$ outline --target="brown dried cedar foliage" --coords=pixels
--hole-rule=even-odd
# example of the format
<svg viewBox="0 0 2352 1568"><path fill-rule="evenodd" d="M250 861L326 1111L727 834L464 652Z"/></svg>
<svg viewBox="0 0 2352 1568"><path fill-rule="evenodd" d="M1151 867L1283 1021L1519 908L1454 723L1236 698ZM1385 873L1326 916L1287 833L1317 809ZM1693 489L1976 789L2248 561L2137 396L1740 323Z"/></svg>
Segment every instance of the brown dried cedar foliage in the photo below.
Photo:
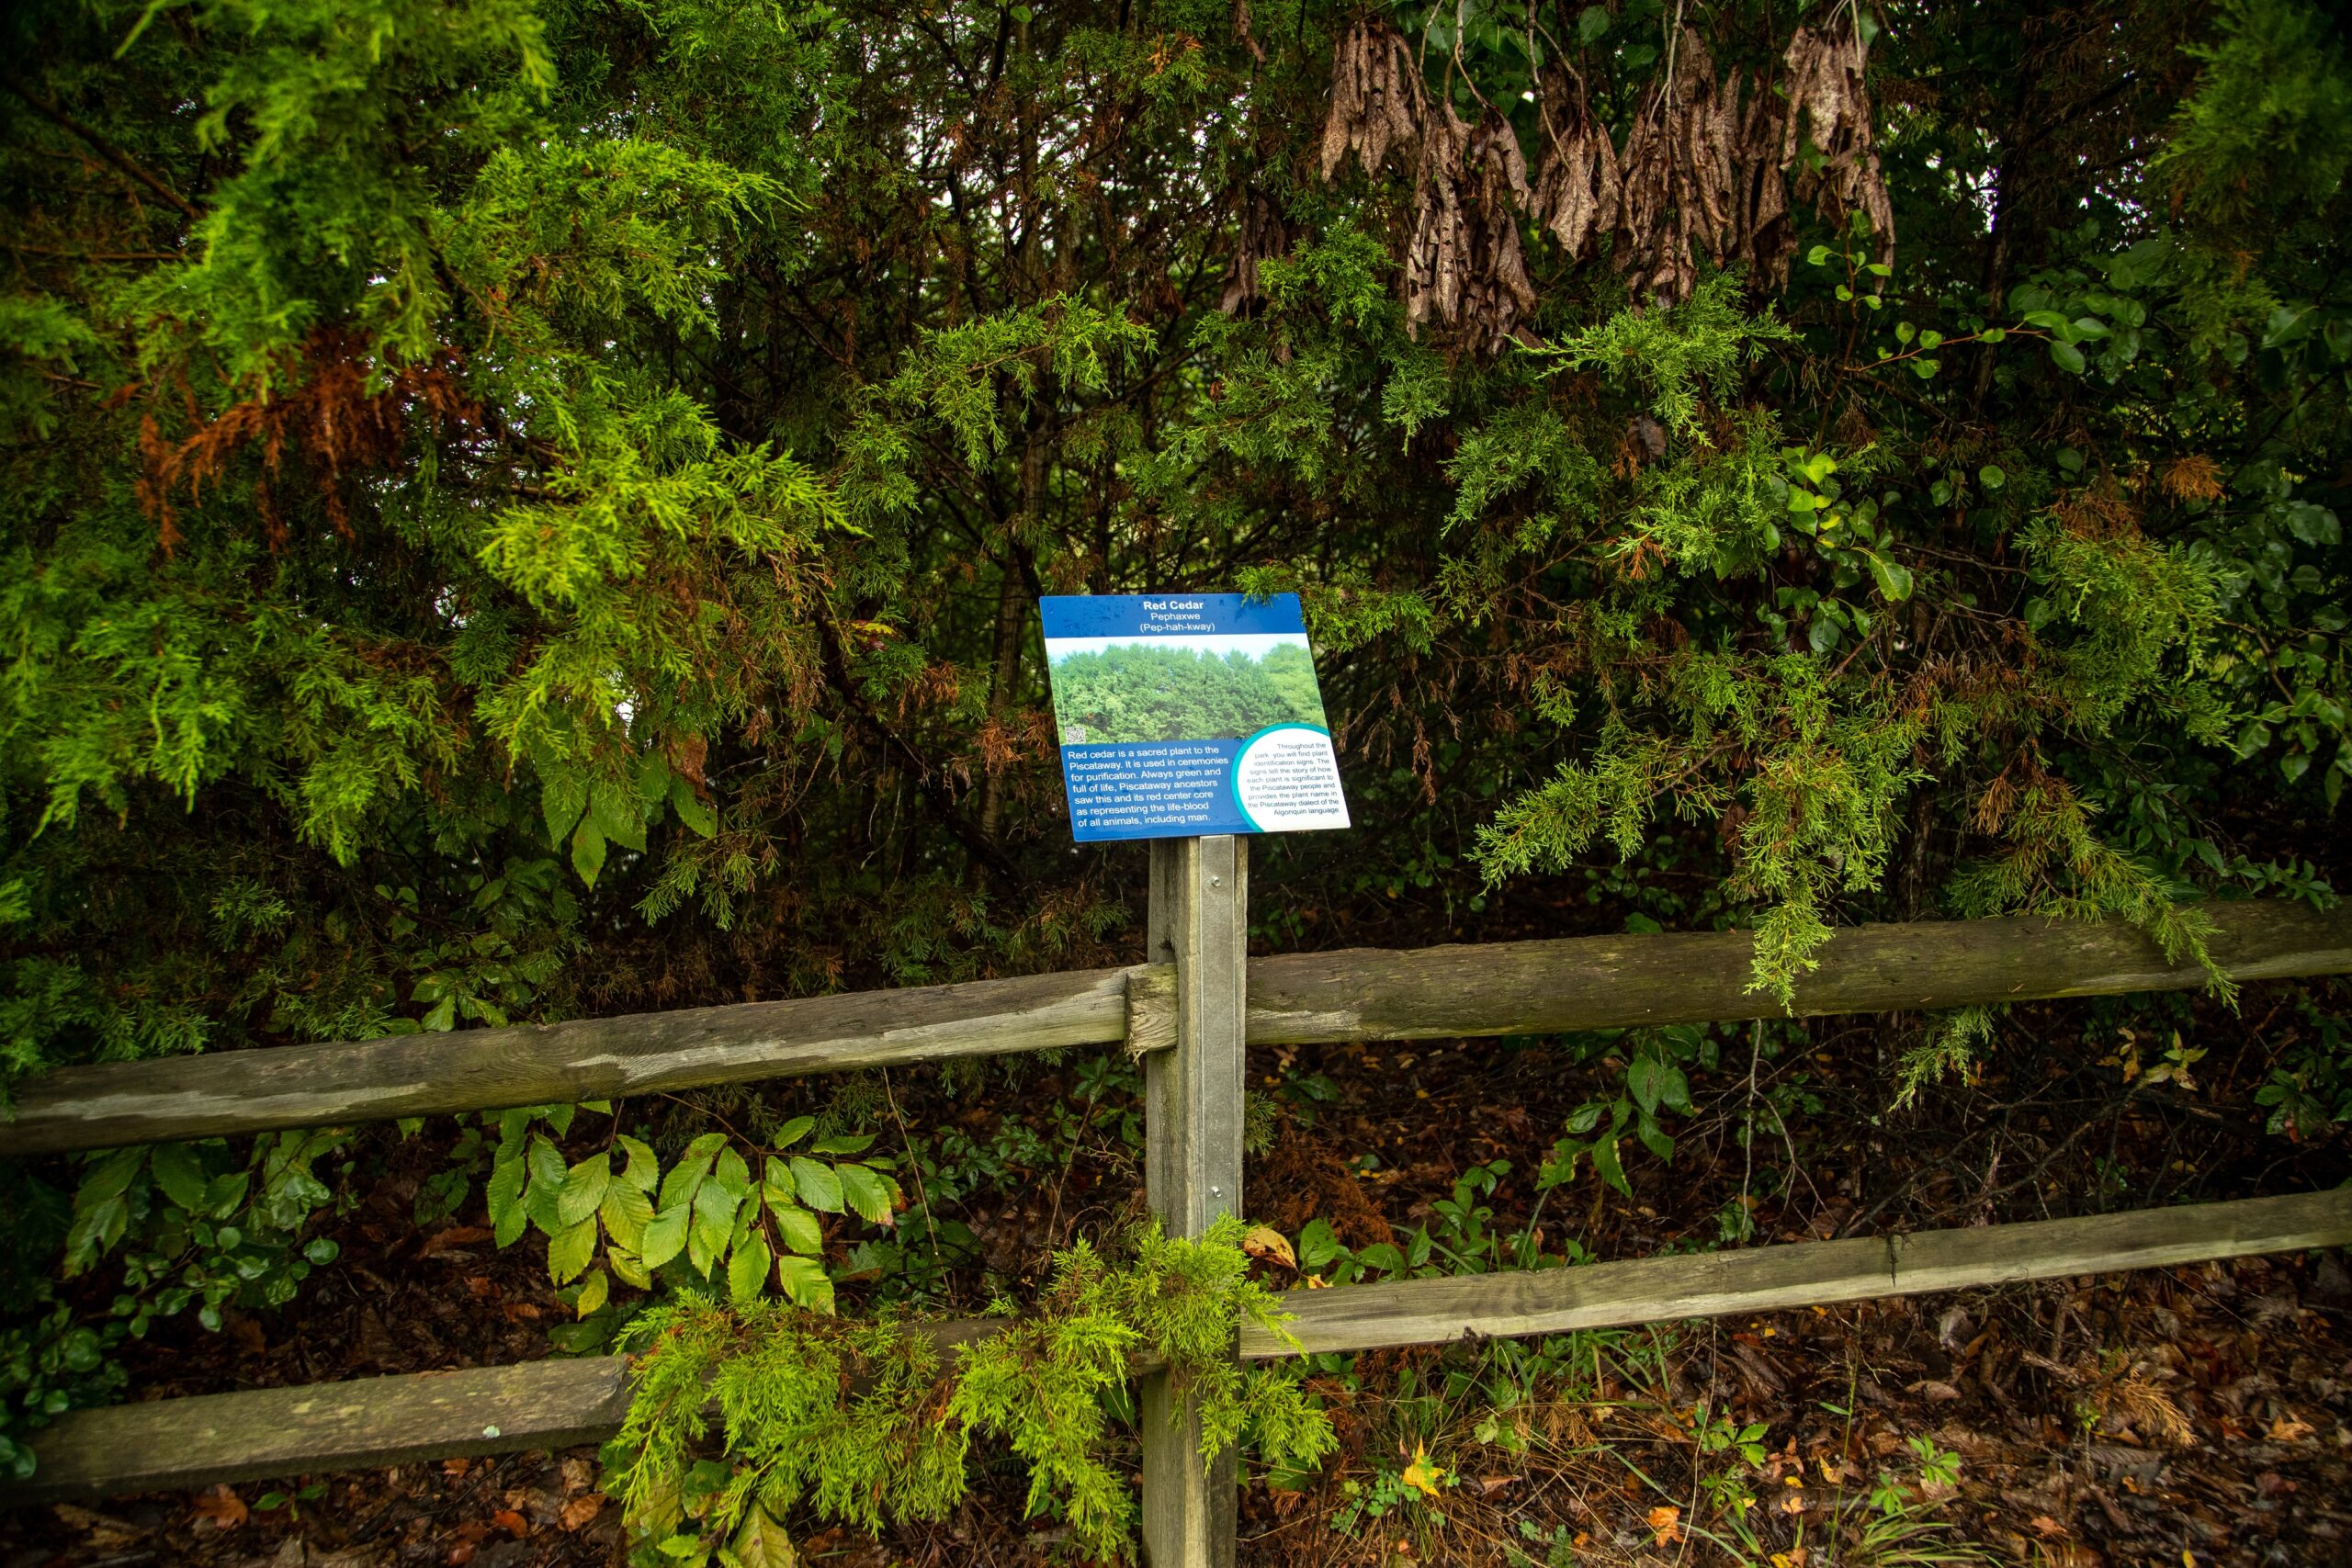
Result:
<svg viewBox="0 0 2352 1568"><path fill-rule="evenodd" d="M140 442L144 470L135 488L143 508L157 522L159 545L168 556L181 538L173 496L185 485L188 502L199 502L204 484L220 479L237 454L258 443L263 466L256 488L257 508L270 548L282 548L290 536L271 484L282 468L289 446L312 460L321 503L336 531L347 539L355 536L339 482L348 470L388 468L405 453L417 428L433 434L448 425L480 427L482 412L459 388L457 357L444 350L427 360L385 371L372 389L366 345L349 334L322 331L304 343L294 391L281 396L261 395L232 405L180 441L167 439L153 413L142 420Z"/></svg>

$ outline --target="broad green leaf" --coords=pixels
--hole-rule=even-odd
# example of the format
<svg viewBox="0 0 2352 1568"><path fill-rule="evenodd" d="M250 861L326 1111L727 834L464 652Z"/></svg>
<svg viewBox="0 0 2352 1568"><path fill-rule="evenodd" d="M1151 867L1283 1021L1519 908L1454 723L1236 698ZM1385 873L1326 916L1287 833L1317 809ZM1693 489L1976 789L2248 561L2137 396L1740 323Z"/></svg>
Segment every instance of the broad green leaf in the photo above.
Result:
<svg viewBox="0 0 2352 1568"><path fill-rule="evenodd" d="M2050 357L2064 370L2075 374L2083 374L2087 365L2082 350L2071 343L2053 340L2049 346Z"/></svg>
<svg viewBox="0 0 2352 1568"><path fill-rule="evenodd" d="M729 1297L738 1307L748 1305L756 1301L763 1292L774 1260L770 1248L763 1238L752 1235L735 1248L729 1260L727 1271Z"/></svg>
<svg viewBox="0 0 2352 1568"><path fill-rule="evenodd" d="M1654 1113L1657 1106L1666 1065L1654 1057L1642 1055L1631 1063L1626 1071L1626 1089L1645 1113Z"/></svg>
<svg viewBox="0 0 2352 1568"><path fill-rule="evenodd" d="M827 1213L842 1213L844 1207L842 1181L831 1168L804 1156L792 1156L790 1164L800 1197L809 1207Z"/></svg>
<svg viewBox="0 0 2352 1568"><path fill-rule="evenodd" d="M607 848L605 836L584 820L574 832L571 840L571 860L575 871L585 884L593 887L605 862Z"/></svg>
<svg viewBox="0 0 2352 1568"><path fill-rule="evenodd" d="M750 1169L742 1155L730 1145L720 1152L711 1174L710 1181L738 1201L749 1193L752 1184Z"/></svg>
<svg viewBox="0 0 2352 1568"><path fill-rule="evenodd" d="M634 1252L614 1247L607 1249L606 1259L615 1276L639 1290L651 1289L652 1280L643 1259Z"/></svg>
<svg viewBox="0 0 2352 1568"><path fill-rule="evenodd" d="M525 1209L533 1224L550 1236L567 1226L560 1213L560 1201L570 1179L570 1169L554 1144L544 1137L534 1137L527 1155L530 1182L526 1193Z"/></svg>
<svg viewBox="0 0 2352 1568"><path fill-rule="evenodd" d="M703 1183L696 1191L693 1204L695 1212L724 1235L731 1231L742 1196L714 1179Z"/></svg>
<svg viewBox="0 0 2352 1568"><path fill-rule="evenodd" d="M558 1232L550 1240L548 1255L550 1275L557 1285L566 1284L582 1272L594 1257L598 1237L598 1226L592 1215Z"/></svg>
<svg viewBox="0 0 2352 1568"><path fill-rule="evenodd" d="M517 1107L499 1112L496 1119L500 1135L500 1155L503 1158L510 1149L519 1154L528 1135L533 1108Z"/></svg>
<svg viewBox="0 0 2352 1568"><path fill-rule="evenodd" d="M1867 558L1869 568L1881 592L1888 601L1898 602L1909 597L1915 585L1908 568L1872 552Z"/></svg>
<svg viewBox="0 0 2352 1568"><path fill-rule="evenodd" d="M617 1247L632 1251L642 1251L646 1228L653 1216L653 1206L646 1194L625 1179L608 1183L599 1209L606 1232Z"/></svg>
<svg viewBox="0 0 2352 1568"><path fill-rule="evenodd" d="M682 1203L672 1207L665 1207L645 1226L641 1251L642 1262L649 1270L661 1269L685 1249L693 1213L690 1205Z"/></svg>
<svg viewBox="0 0 2352 1568"><path fill-rule="evenodd" d="M791 1119L776 1130L772 1141L775 1147L779 1150L787 1149L814 1127L816 1120L813 1116L803 1115Z"/></svg>
<svg viewBox="0 0 2352 1568"><path fill-rule="evenodd" d="M616 1137L615 1144L628 1155L627 1164L621 1175L621 1180L649 1195L654 1191L660 1180L659 1159L649 1146L639 1139L624 1134Z"/></svg>
<svg viewBox="0 0 2352 1568"><path fill-rule="evenodd" d="M707 1276L716 1261L726 1253L732 1234L740 1200L712 1182L705 1182L696 1191L687 1238L687 1253L690 1265L699 1273Z"/></svg>
<svg viewBox="0 0 2352 1568"><path fill-rule="evenodd" d="M587 791L585 784L577 775L548 770L542 774L542 804L548 845L560 847L586 809Z"/></svg>
<svg viewBox="0 0 2352 1568"><path fill-rule="evenodd" d="M813 1155L842 1156L861 1154L876 1141L874 1134L836 1134L817 1140L810 1145L809 1153Z"/></svg>
<svg viewBox="0 0 2352 1568"><path fill-rule="evenodd" d="M788 1299L806 1309L830 1314L834 1309L834 1287L820 1262L810 1258L787 1255L776 1260L779 1280Z"/></svg>
<svg viewBox="0 0 2352 1568"><path fill-rule="evenodd" d="M836 1168L844 1197L849 1207L869 1223L877 1225L888 1225L891 1222L897 1194L894 1182L861 1164L845 1163Z"/></svg>
<svg viewBox="0 0 2352 1568"><path fill-rule="evenodd" d="M1632 1197L1630 1185L1624 1173L1618 1149L1618 1140L1613 1136L1600 1138L1593 1144L1590 1153L1596 1169L1605 1181L1627 1197Z"/></svg>
<svg viewBox="0 0 2352 1568"><path fill-rule="evenodd" d="M629 851L642 853L646 846L646 831L642 803L633 789L601 783L592 794L588 823L602 836Z"/></svg>
<svg viewBox="0 0 2352 1568"><path fill-rule="evenodd" d="M714 836L717 824L716 812L695 792L690 783L681 775L673 775L670 784L669 800L683 825L701 839L708 839Z"/></svg>
<svg viewBox="0 0 2352 1568"><path fill-rule="evenodd" d="M1636 1129L1636 1136L1653 1155L1662 1161L1671 1161L1676 1141L1665 1133L1654 1118L1645 1115L1639 1119Z"/></svg>
<svg viewBox="0 0 2352 1568"><path fill-rule="evenodd" d="M1318 1218L1310 1222L1299 1234L1296 1249L1302 1269L1308 1271L1318 1270L1348 1251L1327 1219Z"/></svg>
<svg viewBox="0 0 2352 1568"><path fill-rule="evenodd" d="M1998 465L1985 464L1979 468L1977 475L1980 485L1988 490L1998 490L2006 483L2006 473Z"/></svg>
<svg viewBox="0 0 2352 1568"><path fill-rule="evenodd" d="M769 1212L774 1215L785 1245L794 1252L811 1258L821 1258L824 1248L824 1240L820 1223L815 1214L788 1199L778 1201L774 1189L770 1189Z"/></svg>
<svg viewBox="0 0 2352 1568"><path fill-rule="evenodd" d="M205 1196L207 1211L216 1219L226 1218L242 1205L252 1179L249 1171L233 1171L215 1178L208 1184Z"/></svg>
<svg viewBox="0 0 2352 1568"><path fill-rule="evenodd" d="M486 1193L496 1245L503 1248L516 1241L527 1226L528 1217L520 1200L527 1174L525 1160L519 1153L499 1159L494 1165Z"/></svg>
<svg viewBox="0 0 2352 1568"><path fill-rule="evenodd" d="M153 1146L151 1168L155 1182L173 1203L194 1216L208 1213L209 1180L198 1150L183 1143L166 1143Z"/></svg>
<svg viewBox="0 0 2352 1568"><path fill-rule="evenodd" d="M714 1143L707 1150L699 1146L703 1140L697 1139L663 1179L661 1186L658 1207L666 1210L673 1205L690 1201L715 1162L718 1145Z"/></svg>
<svg viewBox="0 0 2352 1568"><path fill-rule="evenodd" d="M559 1218L567 1225L575 1224L598 1212L610 1183L609 1154L600 1153L573 1166L570 1171L558 1201Z"/></svg>
<svg viewBox="0 0 2352 1568"><path fill-rule="evenodd" d="M755 1502L747 1510L741 1523L728 1545L739 1568L801 1568L797 1552L783 1526L772 1517L763 1506Z"/></svg>
<svg viewBox="0 0 2352 1568"><path fill-rule="evenodd" d="M587 1317L604 1306L608 1300L610 1288L610 1276L601 1270L588 1275L573 1305L578 1317Z"/></svg>

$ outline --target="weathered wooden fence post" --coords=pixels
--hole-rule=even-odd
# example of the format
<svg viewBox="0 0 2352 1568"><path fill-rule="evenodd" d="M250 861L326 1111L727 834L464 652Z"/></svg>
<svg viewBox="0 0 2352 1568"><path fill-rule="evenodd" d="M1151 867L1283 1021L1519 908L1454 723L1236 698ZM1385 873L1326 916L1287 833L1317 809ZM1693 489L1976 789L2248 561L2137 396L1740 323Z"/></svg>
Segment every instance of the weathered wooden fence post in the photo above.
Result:
<svg viewBox="0 0 2352 1568"><path fill-rule="evenodd" d="M1152 841L1147 957L1175 965L1177 1040L1174 1047L1146 1057L1146 1160L1148 1201L1168 1235L1197 1236L1218 1216L1240 1212L1246 1017L1247 840L1233 835ZM1230 1450L1213 1462L1201 1459L1197 1411L1173 1412L1168 1377L1164 1372L1145 1379L1140 1391L1143 1540L1148 1568L1227 1568L1235 1562L1238 1491L1235 1456Z"/></svg>

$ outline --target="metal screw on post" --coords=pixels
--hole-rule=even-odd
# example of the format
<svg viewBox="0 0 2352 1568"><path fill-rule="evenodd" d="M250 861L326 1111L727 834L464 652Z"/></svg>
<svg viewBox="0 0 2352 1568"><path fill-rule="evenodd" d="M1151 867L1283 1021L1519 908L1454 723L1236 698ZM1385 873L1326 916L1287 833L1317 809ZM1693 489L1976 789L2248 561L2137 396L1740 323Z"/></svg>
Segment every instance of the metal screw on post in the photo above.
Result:
<svg viewBox="0 0 2352 1568"><path fill-rule="evenodd" d="M1199 1236L1216 1218L1239 1211L1245 1067L1247 903L1247 840L1231 835L1152 841L1147 945L1148 961L1176 966L1177 1043L1146 1057L1146 1174L1148 1204L1169 1235ZM1167 1373L1146 1378L1140 1391L1143 1545L1148 1568L1230 1568L1236 1558L1238 1487L1235 1454L1202 1460L1197 1408L1174 1409Z"/></svg>

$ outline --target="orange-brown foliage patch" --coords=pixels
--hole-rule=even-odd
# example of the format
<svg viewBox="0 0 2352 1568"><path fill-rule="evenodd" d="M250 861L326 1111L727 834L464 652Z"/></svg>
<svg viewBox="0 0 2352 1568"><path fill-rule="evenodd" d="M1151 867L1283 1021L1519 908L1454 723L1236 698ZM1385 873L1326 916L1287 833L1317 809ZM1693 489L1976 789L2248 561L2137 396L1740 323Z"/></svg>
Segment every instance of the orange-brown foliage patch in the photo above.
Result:
<svg viewBox="0 0 2352 1568"><path fill-rule="evenodd" d="M136 487L142 507L157 521L159 543L168 556L181 539L174 502L199 502L206 484L220 485L238 455L257 445L262 462L254 494L271 549L284 547L289 535L273 487L290 450L310 459L322 505L338 534L354 536L340 481L347 471L389 469L410 451L412 435L420 425L434 431L451 425L481 427L481 412L460 389L456 356L444 351L427 360L393 368L371 363L361 338L323 329L308 339L300 354L294 391L281 395L265 391L203 421L187 400L195 434L173 440L153 412L141 421L141 447L144 470Z"/></svg>

